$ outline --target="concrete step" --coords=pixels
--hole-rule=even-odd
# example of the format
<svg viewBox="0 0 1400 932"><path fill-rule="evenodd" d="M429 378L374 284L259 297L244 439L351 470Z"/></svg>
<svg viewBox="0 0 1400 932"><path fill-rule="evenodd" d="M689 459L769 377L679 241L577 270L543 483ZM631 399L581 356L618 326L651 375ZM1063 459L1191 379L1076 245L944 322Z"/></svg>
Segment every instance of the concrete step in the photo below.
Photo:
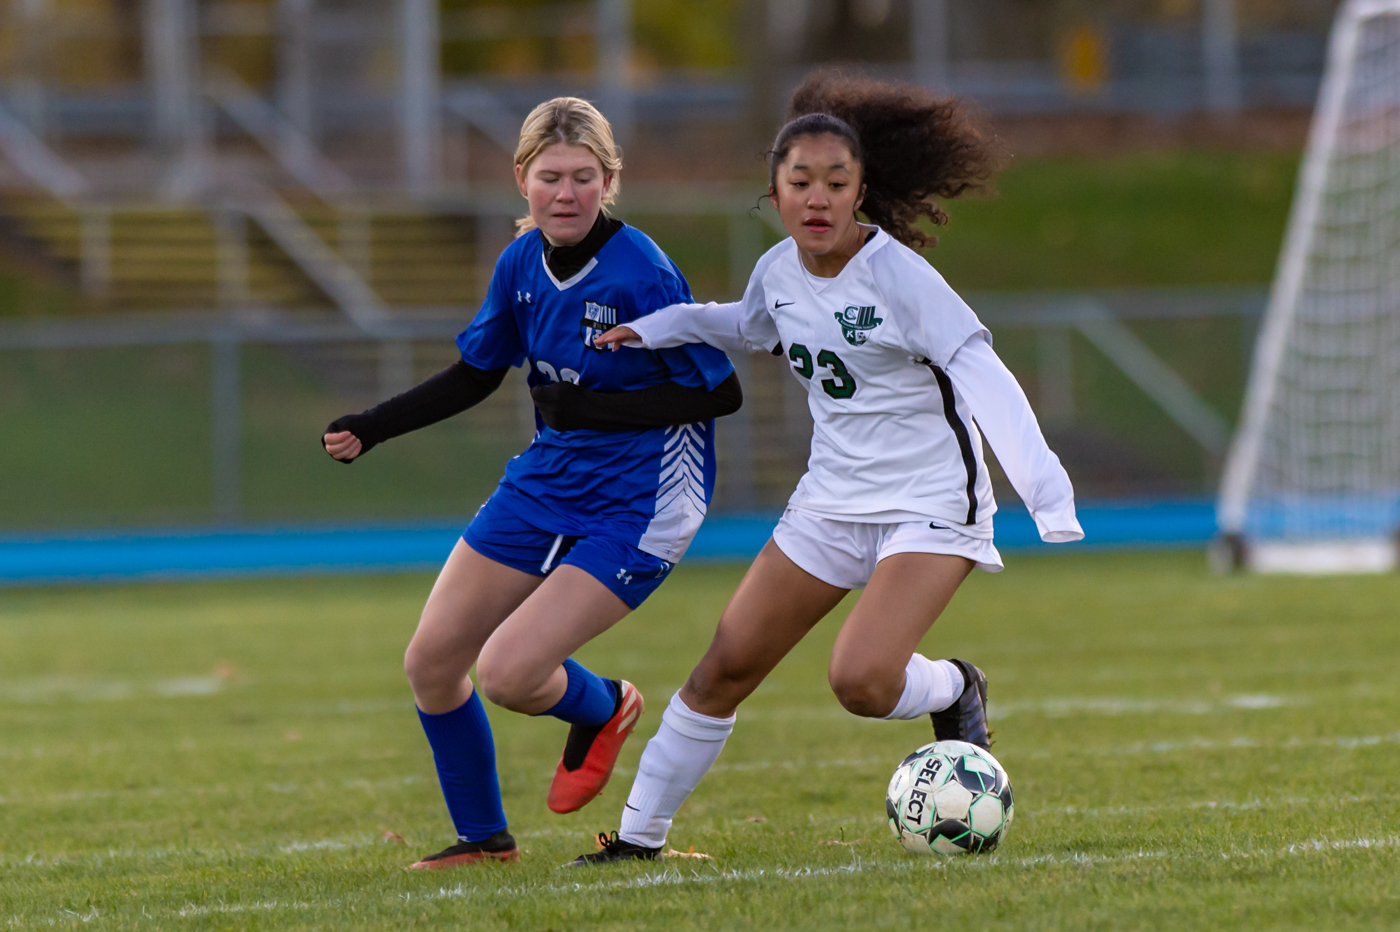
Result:
<svg viewBox="0 0 1400 932"><path fill-rule="evenodd" d="M475 226L470 220L397 210L376 210L363 217L343 214L322 205L298 205L300 215L329 248L363 271L368 282L389 305L474 304L482 288L475 260ZM123 307L190 306L219 300L220 236L212 211L191 207L115 208L107 215L109 283L106 302ZM29 198L0 199L0 211L13 218L12 229L54 260L76 286L83 251L83 215L62 204ZM255 223L247 223L248 289L255 300L277 304L325 306L326 298L299 267L277 247Z"/></svg>

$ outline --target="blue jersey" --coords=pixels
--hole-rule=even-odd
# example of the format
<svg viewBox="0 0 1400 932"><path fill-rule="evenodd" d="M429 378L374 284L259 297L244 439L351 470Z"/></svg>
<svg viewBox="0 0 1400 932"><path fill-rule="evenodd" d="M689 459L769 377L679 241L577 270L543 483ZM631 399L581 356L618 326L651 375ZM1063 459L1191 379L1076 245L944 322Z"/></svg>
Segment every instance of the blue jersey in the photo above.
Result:
<svg viewBox="0 0 1400 932"><path fill-rule="evenodd" d="M530 387L564 379L589 389L611 392L634 390L669 382L712 390L734 371L723 351L696 344L656 351L596 349L592 339L613 326L629 322L667 305L692 301L689 287L675 264L642 232L624 224L580 271L567 281L557 281L544 262L541 235L537 229L517 238L498 259L485 303L456 341L464 362L485 370L525 364ZM669 562L678 562L701 523L714 488L715 461L713 420L662 429L609 432L582 430L558 432L541 422L536 412L536 437L527 449L509 462L493 500L529 523L552 533L618 539Z"/></svg>

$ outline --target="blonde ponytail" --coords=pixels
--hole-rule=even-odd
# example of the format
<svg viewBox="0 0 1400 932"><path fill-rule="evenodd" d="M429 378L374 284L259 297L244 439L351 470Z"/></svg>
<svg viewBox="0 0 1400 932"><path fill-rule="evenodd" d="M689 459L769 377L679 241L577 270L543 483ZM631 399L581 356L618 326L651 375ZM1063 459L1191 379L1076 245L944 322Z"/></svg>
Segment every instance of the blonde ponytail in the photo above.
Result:
<svg viewBox="0 0 1400 932"><path fill-rule="evenodd" d="M606 118L588 101L573 97L558 97L538 105L524 120L514 158L515 166L527 170L530 163L548 146L558 142L586 147L597 157L605 173L612 175L612 183L602 200L603 211L615 201L620 189L621 151L614 139L611 127ZM516 221L517 237L536 227L529 215Z"/></svg>

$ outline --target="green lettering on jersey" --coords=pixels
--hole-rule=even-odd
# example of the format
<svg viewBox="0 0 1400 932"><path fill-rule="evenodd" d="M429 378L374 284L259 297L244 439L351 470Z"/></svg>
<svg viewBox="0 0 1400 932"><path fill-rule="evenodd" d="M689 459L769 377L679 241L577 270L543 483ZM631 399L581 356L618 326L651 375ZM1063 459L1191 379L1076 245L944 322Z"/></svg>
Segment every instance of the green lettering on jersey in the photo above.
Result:
<svg viewBox="0 0 1400 932"><path fill-rule="evenodd" d="M788 358L799 365L794 366L794 371L805 379L810 380L814 373L813 359L809 350L803 345L799 343L793 343L789 349Z"/></svg>
<svg viewBox="0 0 1400 932"><path fill-rule="evenodd" d="M823 389L831 397L835 399L849 399L855 394L857 387L856 380L839 357L833 352L829 350L821 350L816 357L817 364L831 371L834 379L822 379L821 384Z"/></svg>
<svg viewBox="0 0 1400 932"><path fill-rule="evenodd" d="M793 368L796 373L805 379L811 380L818 365L830 371L832 378L822 379L820 383L824 391L832 398L842 400L852 398L857 388L856 380L836 353L824 349L819 351L814 360L812 353L804 344L794 343L788 348L788 357L794 364Z"/></svg>

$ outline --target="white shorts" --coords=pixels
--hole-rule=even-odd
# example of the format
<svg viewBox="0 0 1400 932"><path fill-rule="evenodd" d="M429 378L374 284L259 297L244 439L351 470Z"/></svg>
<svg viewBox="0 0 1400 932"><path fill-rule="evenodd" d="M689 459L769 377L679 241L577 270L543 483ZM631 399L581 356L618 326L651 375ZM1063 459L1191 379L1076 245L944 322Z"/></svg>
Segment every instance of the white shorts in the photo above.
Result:
<svg viewBox="0 0 1400 932"><path fill-rule="evenodd" d="M979 569L998 573L1004 566L992 540L973 538L933 521L885 523L865 523L836 520L788 508L772 534L774 541L782 552L800 568L826 583L843 589L860 589L866 586L878 562L896 553L929 553L961 556L973 561Z"/></svg>

